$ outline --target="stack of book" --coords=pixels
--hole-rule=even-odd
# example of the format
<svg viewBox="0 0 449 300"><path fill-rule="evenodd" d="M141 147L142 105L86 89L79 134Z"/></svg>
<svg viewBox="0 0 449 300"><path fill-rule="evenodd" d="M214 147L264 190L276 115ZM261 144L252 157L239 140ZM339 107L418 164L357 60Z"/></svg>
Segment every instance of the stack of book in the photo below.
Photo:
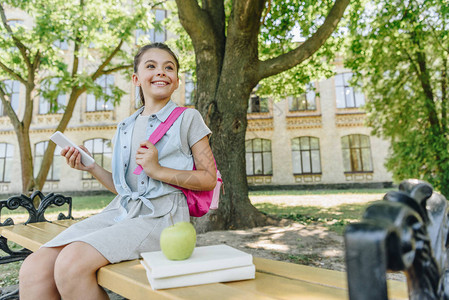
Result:
<svg viewBox="0 0 449 300"><path fill-rule="evenodd" d="M211 246L196 247L191 257L185 260L178 261L172 260L168 260L161 251L141 253L142 258L141 262L146 270L148 279L153 290L212 283L233 281L251 279L255 279L255 267L252 261L252 255L226 245L215 245Z"/></svg>

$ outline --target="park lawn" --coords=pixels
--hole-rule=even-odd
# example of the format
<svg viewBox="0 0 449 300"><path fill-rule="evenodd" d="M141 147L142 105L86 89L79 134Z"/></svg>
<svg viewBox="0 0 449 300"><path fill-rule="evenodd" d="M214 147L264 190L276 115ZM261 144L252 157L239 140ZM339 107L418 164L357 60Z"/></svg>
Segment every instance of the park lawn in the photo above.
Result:
<svg viewBox="0 0 449 300"><path fill-rule="evenodd" d="M344 230L344 226L350 222L360 219L363 211L370 203L358 204L344 204L337 206L330 207L310 206L290 206L278 205L272 202L254 203L254 206L265 214L272 215L281 218L287 218L304 224L319 223L342 235ZM73 216L77 218L85 217L97 213L102 209L113 199L114 195L110 194L90 196L72 196ZM250 192L250 196L256 196L309 195L327 195L345 193L382 193L386 190L378 190L328 190L306 191L260 191ZM18 283L18 273L22 262L17 262L13 263L0 265L0 288ZM26 221L28 215L24 215L25 211L20 209L13 211L3 211L1 222L8 217L12 217L17 223ZM66 210L55 207L51 207L46 212L46 217L50 220L56 219L60 211L66 214ZM10 247L15 250L21 249L20 247L12 243ZM4 254L0 249L2 256Z"/></svg>

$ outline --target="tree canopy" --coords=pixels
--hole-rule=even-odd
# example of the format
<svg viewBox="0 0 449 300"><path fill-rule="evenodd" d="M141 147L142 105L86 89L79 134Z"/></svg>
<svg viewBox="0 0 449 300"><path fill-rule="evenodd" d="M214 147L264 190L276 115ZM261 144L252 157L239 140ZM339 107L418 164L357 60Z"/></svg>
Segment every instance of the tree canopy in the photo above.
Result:
<svg viewBox="0 0 449 300"><path fill-rule="evenodd" d="M51 103L53 112L64 109L61 120L56 129L63 132L67 126L78 98L84 92L91 93L107 102L119 101L124 92L116 86L110 86L111 93L105 92L97 81L101 76L121 71L129 72L132 64L131 50L135 44L135 35L136 29L146 30L151 27L153 18L150 12L155 3L141 0L128 1L124 0L81 0L77 1L49 0L36 1L28 0L6 0L0 2L0 47L6 51L0 51L0 97L3 108L10 119L16 133L19 143L22 172L22 184L24 192L42 188L52 161L55 146L52 142L47 147L37 179L33 177L33 159L29 135L30 126L33 116L34 100L43 97ZM7 80L18 81L25 89L25 103L22 115L18 115L11 102L11 90ZM66 104L58 103L57 96L62 93L69 94ZM24 13L28 17L18 20L14 17Z"/></svg>
<svg viewBox="0 0 449 300"><path fill-rule="evenodd" d="M264 79L292 70L292 75L306 83L316 74L313 68L334 55L322 47L326 42L333 43L331 37L343 16L349 1L345 0L300 1L292 2L271 0L267 1L246 0L242 1L206 0L202 1L190 0L176 0L177 9L180 22L190 38L195 56L197 83L196 104L214 134L211 136L212 146L218 166L222 173L226 192L222 198L219 210L200 221L209 223L205 225L208 229L219 229L255 226L264 224L266 220L249 202L245 163L245 137L247 126L247 117L248 103L252 90ZM302 89L297 89L294 82L283 81L281 76L279 84L291 89L270 89L265 85L265 94L283 94L287 92L301 93ZM298 30L303 40L295 43L291 41L294 27ZM305 64L297 69L292 69L301 64ZM309 66L305 67L306 61Z"/></svg>
<svg viewBox="0 0 449 300"><path fill-rule="evenodd" d="M388 170L392 172L395 180L399 181L406 178L417 178L429 181L445 195L449 196L448 117L448 77L449 31L449 3L445 1L382 1L369 1L359 12L360 20L351 26L351 41L346 64L357 73L355 80L362 80L365 94L369 100L366 106L369 118L369 123L373 128L374 133L388 139L391 143L390 154L386 164Z"/></svg>

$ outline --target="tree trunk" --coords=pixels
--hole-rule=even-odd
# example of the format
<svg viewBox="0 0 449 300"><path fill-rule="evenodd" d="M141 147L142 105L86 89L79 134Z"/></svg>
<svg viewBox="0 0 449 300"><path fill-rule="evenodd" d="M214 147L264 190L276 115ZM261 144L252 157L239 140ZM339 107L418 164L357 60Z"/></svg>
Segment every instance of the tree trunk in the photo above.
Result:
<svg viewBox="0 0 449 300"><path fill-rule="evenodd" d="M34 186L33 165L33 160L30 141L28 132L29 132L28 128L21 127L18 132L16 131L17 136L18 140L20 157L21 163L22 185L22 192L28 194L32 192Z"/></svg>

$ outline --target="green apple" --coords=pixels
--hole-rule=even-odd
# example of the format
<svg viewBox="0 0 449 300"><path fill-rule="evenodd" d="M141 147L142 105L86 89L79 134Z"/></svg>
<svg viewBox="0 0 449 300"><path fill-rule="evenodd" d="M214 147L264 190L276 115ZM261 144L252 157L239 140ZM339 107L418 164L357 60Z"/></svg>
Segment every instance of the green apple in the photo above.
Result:
<svg viewBox="0 0 449 300"><path fill-rule="evenodd" d="M160 246L163 253L168 259L173 260L184 260L190 257L195 247L196 243L196 232L194 227L191 223L187 222L179 222L175 224L164 229L161 234L160 239Z"/></svg>

